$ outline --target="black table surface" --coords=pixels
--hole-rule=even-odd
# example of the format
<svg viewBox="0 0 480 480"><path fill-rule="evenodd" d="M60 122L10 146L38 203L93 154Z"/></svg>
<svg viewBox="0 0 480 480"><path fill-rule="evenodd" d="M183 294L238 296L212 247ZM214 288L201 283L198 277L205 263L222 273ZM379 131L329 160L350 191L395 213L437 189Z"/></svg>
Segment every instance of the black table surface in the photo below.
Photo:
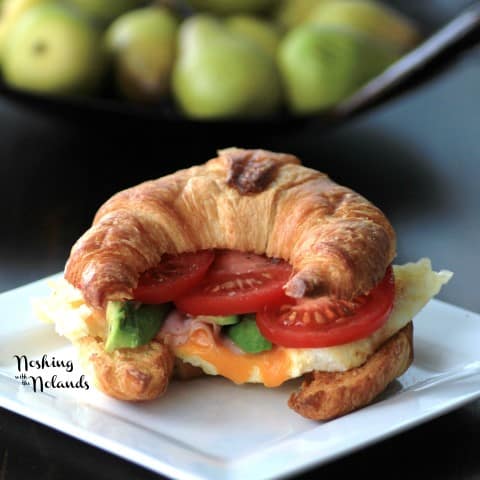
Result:
<svg viewBox="0 0 480 480"><path fill-rule="evenodd" d="M231 145L268 148L295 153L309 166L328 172L332 178L357 190L380 206L390 218L398 234L398 263L428 256L436 269L451 269L456 275L437 298L480 313L480 299L478 282L480 231L480 101L480 50L474 48L430 82L339 128L325 133L312 124L296 130L248 137L237 131L219 145L215 130L201 138L188 138L180 131L159 131L154 124L141 122L109 123L102 119L76 123L39 112L32 112L0 99L0 292L62 270L71 243L86 229L95 210L103 200L119 189L213 156L216 148ZM445 415L299 476L331 477L353 475L372 478L407 478L480 479L480 401L475 401ZM86 478L147 479L160 478L151 472L9 411L0 409L0 480ZM440 2L438 13L457 7L463 2Z"/></svg>

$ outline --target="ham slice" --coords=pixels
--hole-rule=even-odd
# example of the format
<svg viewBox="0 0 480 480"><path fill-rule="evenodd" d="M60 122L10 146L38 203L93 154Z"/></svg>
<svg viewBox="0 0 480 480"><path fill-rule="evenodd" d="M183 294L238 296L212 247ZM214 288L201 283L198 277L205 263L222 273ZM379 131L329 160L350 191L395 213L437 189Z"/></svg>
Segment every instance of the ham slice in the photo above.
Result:
<svg viewBox="0 0 480 480"><path fill-rule="evenodd" d="M239 354L245 353L240 349L227 337L221 335L221 326L212 321L212 317L205 316L191 317L177 310L172 310L167 317L161 329L156 337L161 340L172 348L178 347L187 343L194 339L195 343L207 347L216 344L220 344L226 347L234 353Z"/></svg>

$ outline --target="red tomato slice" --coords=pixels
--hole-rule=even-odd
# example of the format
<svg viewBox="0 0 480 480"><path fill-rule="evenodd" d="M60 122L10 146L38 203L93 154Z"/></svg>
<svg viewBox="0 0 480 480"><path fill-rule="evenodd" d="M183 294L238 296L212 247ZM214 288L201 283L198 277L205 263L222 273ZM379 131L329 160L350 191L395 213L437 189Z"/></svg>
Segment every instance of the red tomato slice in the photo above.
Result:
<svg viewBox="0 0 480 480"><path fill-rule="evenodd" d="M216 259L204 279L190 292L175 301L177 308L192 315L227 315L256 312L262 309L267 305L278 305L289 300L284 293L283 288L291 273L291 268L289 264L279 259L272 259L254 254L235 251L222 250L216 252Z"/></svg>
<svg viewBox="0 0 480 480"><path fill-rule="evenodd" d="M268 307L256 316L258 328L263 335L273 343L287 347L301 348L324 347L347 343L370 335L385 323L393 307L395 288L392 268L388 267L384 280L366 295L362 295L351 301L344 301L327 298L311 299L301 299L294 303L275 307Z"/></svg>
<svg viewBox="0 0 480 480"><path fill-rule="evenodd" d="M144 303L148 303L155 304L168 302L174 300L191 289L202 280L215 257L214 252L206 250L194 253L185 253L178 255L164 255L159 265L143 273L140 278L137 287L133 293L135 299Z"/></svg>

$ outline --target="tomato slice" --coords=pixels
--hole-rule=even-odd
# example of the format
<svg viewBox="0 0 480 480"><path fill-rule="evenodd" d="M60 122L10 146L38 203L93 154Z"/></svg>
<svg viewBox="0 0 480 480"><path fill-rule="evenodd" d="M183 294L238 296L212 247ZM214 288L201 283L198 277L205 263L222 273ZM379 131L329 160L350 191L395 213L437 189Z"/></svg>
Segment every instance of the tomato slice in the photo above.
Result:
<svg viewBox="0 0 480 480"><path fill-rule="evenodd" d="M216 259L204 279L190 292L176 299L175 303L178 309L192 315L227 315L256 312L262 309L267 305L277 305L289 301L282 288L292 273L290 265L282 260L237 251L221 250L216 252Z"/></svg>
<svg viewBox="0 0 480 480"><path fill-rule="evenodd" d="M383 280L367 294L358 297L351 301L342 301L329 298L307 299L300 299L293 304L289 304L273 307L268 307L256 315L259 331L271 342L281 346L299 348L325 347L347 343L370 335L385 323L393 307L395 291L393 269L389 267Z"/></svg>
<svg viewBox="0 0 480 480"><path fill-rule="evenodd" d="M174 300L185 293L199 283L205 275L214 260L215 256L214 252L209 250L206 250L193 253L185 253L178 255L164 255L159 265L143 273L140 278L137 286L133 293L134 299L144 303L148 303L155 304L168 302Z"/></svg>

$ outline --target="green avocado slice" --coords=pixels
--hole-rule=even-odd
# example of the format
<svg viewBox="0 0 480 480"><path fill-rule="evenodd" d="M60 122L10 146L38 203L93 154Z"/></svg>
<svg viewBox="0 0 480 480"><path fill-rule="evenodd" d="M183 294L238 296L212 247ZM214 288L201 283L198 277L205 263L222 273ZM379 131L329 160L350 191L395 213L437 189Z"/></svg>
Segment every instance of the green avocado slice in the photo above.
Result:
<svg viewBox="0 0 480 480"><path fill-rule="evenodd" d="M105 346L105 350L110 352L116 349L123 348L134 348L148 343L159 331L170 308L169 304L161 304L157 305L143 304L133 301L109 301L107 305L106 315L108 327L108 334Z"/></svg>
<svg viewBox="0 0 480 480"><path fill-rule="evenodd" d="M256 323L255 315L244 315L240 321L240 322L228 328L227 335L240 349L247 353L258 353L272 349L272 343L265 338L260 332Z"/></svg>
<svg viewBox="0 0 480 480"><path fill-rule="evenodd" d="M209 320L218 325L223 326L233 325L239 322L241 318L237 315L226 315L224 316L206 316Z"/></svg>

